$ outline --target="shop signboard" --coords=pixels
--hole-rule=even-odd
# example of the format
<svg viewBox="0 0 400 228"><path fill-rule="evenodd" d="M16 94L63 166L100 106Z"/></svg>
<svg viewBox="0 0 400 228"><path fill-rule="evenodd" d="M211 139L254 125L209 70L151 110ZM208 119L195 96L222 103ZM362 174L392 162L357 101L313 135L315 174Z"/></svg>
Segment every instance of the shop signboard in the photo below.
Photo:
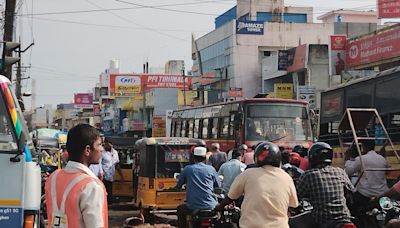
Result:
<svg viewBox="0 0 400 228"><path fill-rule="evenodd" d="M166 135L166 126L165 119L161 116L153 116L153 120L152 135L154 137L165 137Z"/></svg>
<svg viewBox="0 0 400 228"><path fill-rule="evenodd" d="M245 21L237 20L236 23L236 34L240 34L257 35L264 35L264 22L256 21Z"/></svg>
<svg viewBox="0 0 400 228"><path fill-rule="evenodd" d="M400 57L400 47L399 43L400 39L400 26L383 31L379 32L375 35L364 38L360 38L355 40L349 41L346 46L346 68L367 64L378 62L382 60L391 59L391 58Z"/></svg>
<svg viewBox="0 0 400 228"><path fill-rule="evenodd" d="M120 97L124 97L131 96L135 94L138 94L142 93L142 79L141 75L131 74L111 74L110 77L110 81L109 92L110 96Z"/></svg>
<svg viewBox="0 0 400 228"><path fill-rule="evenodd" d="M228 94L229 97L243 97L243 90L242 88L238 88L230 87Z"/></svg>
<svg viewBox="0 0 400 228"><path fill-rule="evenodd" d="M346 49L347 36L345 35L331 35L330 38L330 75L341 75L341 74L345 67L345 63Z"/></svg>
<svg viewBox="0 0 400 228"><path fill-rule="evenodd" d="M311 109L315 109L316 107L316 93L315 95L316 87L314 86L299 86L298 88L299 100L307 101L309 104L309 108Z"/></svg>
<svg viewBox="0 0 400 228"><path fill-rule="evenodd" d="M93 94L91 93L78 93L74 94L74 108L79 108L92 109L93 107Z"/></svg>
<svg viewBox="0 0 400 228"><path fill-rule="evenodd" d="M293 84L291 83L275 83L274 86L275 98L293 99Z"/></svg>
<svg viewBox="0 0 400 228"><path fill-rule="evenodd" d="M145 79L145 86L147 89L150 88L176 88L181 89L186 88L184 89L189 89L192 83L192 77L185 76L179 75L142 75Z"/></svg>
<svg viewBox="0 0 400 228"><path fill-rule="evenodd" d="M288 50L279 50L278 53L278 71L286 71L288 67Z"/></svg>
<svg viewBox="0 0 400 228"><path fill-rule="evenodd" d="M400 16L400 0L378 0L378 18L399 18Z"/></svg>

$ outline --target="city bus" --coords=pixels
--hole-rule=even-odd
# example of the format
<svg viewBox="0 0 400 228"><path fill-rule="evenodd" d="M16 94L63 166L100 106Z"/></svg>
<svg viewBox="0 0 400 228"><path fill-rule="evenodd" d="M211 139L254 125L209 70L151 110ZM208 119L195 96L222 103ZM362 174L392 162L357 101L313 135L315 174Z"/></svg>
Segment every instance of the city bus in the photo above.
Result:
<svg viewBox="0 0 400 228"><path fill-rule="evenodd" d="M10 81L5 77L0 75L0 174L0 181L3 185L0 189L0 227L38 227L41 197L41 177L40 168L37 163L32 160L31 148L32 144L27 127Z"/></svg>
<svg viewBox="0 0 400 228"><path fill-rule="evenodd" d="M314 140L312 128L312 116L309 111L308 103L303 101L287 99L267 98L255 98L223 103L213 104L174 111L171 118L171 136L176 137L191 137L205 140L209 148L212 143L217 142L221 145L221 150L226 151L236 147L241 144L245 144L250 147L262 141L270 141L287 150L291 150L296 145L302 145L309 148Z"/></svg>

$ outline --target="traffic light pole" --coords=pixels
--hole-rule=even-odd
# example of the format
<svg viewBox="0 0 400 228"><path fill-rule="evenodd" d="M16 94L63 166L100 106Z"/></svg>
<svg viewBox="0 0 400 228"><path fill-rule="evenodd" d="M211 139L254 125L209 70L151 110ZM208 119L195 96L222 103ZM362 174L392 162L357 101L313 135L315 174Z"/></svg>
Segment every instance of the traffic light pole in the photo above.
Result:
<svg viewBox="0 0 400 228"><path fill-rule="evenodd" d="M14 22L14 16L16 4L16 0L6 0L5 19L4 26L4 30L3 41L11 41L13 40ZM8 78L11 82L12 65L8 66L2 66L2 74ZM13 51L11 49L10 53L4 53L7 55L11 55L9 54Z"/></svg>

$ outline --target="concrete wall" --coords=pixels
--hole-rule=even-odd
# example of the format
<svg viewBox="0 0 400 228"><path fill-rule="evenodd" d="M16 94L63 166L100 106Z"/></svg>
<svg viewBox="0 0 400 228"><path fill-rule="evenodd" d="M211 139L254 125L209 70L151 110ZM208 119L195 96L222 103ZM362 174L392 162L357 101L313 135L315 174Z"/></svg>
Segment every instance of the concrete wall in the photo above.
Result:
<svg viewBox="0 0 400 228"><path fill-rule="evenodd" d="M348 38L352 38L378 30L377 29L378 25L375 23L334 23L334 33L337 34L347 34Z"/></svg>
<svg viewBox="0 0 400 228"><path fill-rule="evenodd" d="M172 89L158 89L154 90L154 110L153 114L156 116L165 116L167 110L176 110L177 108L178 101L178 97L177 95L178 89L170 88Z"/></svg>

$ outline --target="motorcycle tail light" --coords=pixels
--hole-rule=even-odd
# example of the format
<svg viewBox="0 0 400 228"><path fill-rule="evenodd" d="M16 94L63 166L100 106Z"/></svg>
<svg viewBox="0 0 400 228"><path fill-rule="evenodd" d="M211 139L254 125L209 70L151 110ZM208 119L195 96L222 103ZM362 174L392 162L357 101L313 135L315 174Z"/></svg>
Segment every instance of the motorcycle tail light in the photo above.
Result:
<svg viewBox="0 0 400 228"><path fill-rule="evenodd" d="M207 219L208 220L201 220L200 226L203 227L210 227L211 225L211 220Z"/></svg>
<svg viewBox="0 0 400 228"><path fill-rule="evenodd" d="M351 223L347 224L346 224L342 227L345 228L356 228L355 224Z"/></svg>

